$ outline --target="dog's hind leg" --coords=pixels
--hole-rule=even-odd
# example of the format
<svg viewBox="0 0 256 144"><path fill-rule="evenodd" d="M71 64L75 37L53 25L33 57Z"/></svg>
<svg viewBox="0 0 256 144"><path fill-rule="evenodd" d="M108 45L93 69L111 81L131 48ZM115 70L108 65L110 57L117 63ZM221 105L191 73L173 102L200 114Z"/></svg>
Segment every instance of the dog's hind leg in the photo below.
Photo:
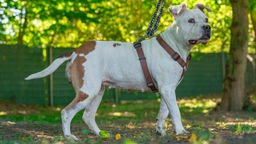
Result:
<svg viewBox="0 0 256 144"><path fill-rule="evenodd" d="M160 105L160 109L157 116L157 121L156 130L157 134L159 134L163 136L167 134L166 133L164 126L165 128L165 120L167 119L169 112L168 108L164 100L163 99L162 97Z"/></svg>
<svg viewBox="0 0 256 144"><path fill-rule="evenodd" d="M64 136L68 139L77 140L79 139L75 136L71 134L70 125L71 127L71 122L73 118L76 114L76 113L85 108L88 108L91 103L92 103L93 99L97 101L98 99L98 97L96 98L97 95L87 95L82 92L79 91L76 96L74 100L66 107L63 109L61 113L62 117L62 125ZM100 100L102 96L99 96Z"/></svg>
<svg viewBox="0 0 256 144"><path fill-rule="evenodd" d="M61 114L62 116L62 125L64 136L68 139L78 140L77 136L72 135L71 132L70 128L71 122L76 113L85 108L88 107L88 106L99 92L101 88L101 81L97 76L92 73L91 74L88 70L86 74L85 75L85 71L83 65L85 63L86 59L83 57L78 56L68 68L71 80L74 88L76 92L76 96L72 102L62 110ZM87 88L91 90L87 92L88 91L84 88Z"/></svg>
<svg viewBox="0 0 256 144"><path fill-rule="evenodd" d="M98 95L96 95L94 99L88 106L84 112L83 117L84 122L86 123L90 130L92 130L93 133L99 136L100 129L98 127L95 121L95 119L96 113L103 96L104 92L104 88L102 85L101 90Z"/></svg>
<svg viewBox="0 0 256 144"><path fill-rule="evenodd" d="M86 100L82 101L79 102L79 100L82 96L81 94L80 96L81 92L80 94L76 95L76 98L66 107L61 111L62 125L63 131L65 138L72 140L77 140L79 139L75 136L71 134L71 132L70 128L71 122L73 118L76 114L76 113L85 108L88 103L90 103L90 99L88 97Z"/></svg>

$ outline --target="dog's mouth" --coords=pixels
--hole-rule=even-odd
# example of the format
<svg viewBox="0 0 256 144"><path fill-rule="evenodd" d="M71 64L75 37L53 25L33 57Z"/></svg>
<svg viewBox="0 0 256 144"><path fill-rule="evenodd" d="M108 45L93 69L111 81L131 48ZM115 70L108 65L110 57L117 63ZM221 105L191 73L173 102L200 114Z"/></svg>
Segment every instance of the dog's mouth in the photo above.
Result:
<svg viewBox="0 0 256 144"><path fill-rule="evenodd" d="M204 34L200 39L193 39L189 40L189 43L193 45L198 44L200 43L205 44L210 40L211 35L209 32L208 34Z"/></svg>

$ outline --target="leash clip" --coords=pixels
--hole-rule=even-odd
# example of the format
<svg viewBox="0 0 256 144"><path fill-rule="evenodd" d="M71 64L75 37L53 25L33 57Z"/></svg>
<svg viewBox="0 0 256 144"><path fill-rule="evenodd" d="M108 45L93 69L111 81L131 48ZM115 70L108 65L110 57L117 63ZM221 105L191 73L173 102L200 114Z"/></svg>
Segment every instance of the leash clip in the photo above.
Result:
<svg viewBox="0 0 256 144"><path fill-rule="evenodd" d="M134 42L133 44L135 49L139 48L140 46L141 48L141 43L139 42Z"/></svg>

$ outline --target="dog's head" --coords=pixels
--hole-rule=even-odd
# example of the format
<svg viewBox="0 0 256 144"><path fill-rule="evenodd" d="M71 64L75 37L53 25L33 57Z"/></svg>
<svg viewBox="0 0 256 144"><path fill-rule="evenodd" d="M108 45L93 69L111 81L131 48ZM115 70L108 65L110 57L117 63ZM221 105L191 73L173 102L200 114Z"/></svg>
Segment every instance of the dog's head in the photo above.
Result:
<svg viewBox="0 0 256 144"><path fill-rule="evenodd" d="M190 10L186 8L186 4L182 3L184 4L173 6L172 5L169 9L171 13L174 17L175 19L175 23L177 27L176 31L182 35L183 39L189 45L193 45L201 43L207 43L211 36L211 28L208 23L208 19L204 12L204 8L208 11L212 11L210 9L206 7L202 4L197 4L194 9Z"/></svg>

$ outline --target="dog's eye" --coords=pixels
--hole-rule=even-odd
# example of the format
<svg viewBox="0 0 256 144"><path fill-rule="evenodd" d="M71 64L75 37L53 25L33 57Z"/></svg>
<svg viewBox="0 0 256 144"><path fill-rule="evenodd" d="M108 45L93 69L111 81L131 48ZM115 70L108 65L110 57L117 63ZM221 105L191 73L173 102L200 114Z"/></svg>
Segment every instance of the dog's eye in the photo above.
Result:
<svg viewBox="0 0 256 144"><path fill-rule="evenodd" d="M195 23L195 19L193 18L191 18L187 21L190 23Z"/></svg>
<svg viewBox="0 0 256 144"><path fill-rule="evenodd" d="M208 18L207 19L206 17L205 22L208 23Z"/></svg>

